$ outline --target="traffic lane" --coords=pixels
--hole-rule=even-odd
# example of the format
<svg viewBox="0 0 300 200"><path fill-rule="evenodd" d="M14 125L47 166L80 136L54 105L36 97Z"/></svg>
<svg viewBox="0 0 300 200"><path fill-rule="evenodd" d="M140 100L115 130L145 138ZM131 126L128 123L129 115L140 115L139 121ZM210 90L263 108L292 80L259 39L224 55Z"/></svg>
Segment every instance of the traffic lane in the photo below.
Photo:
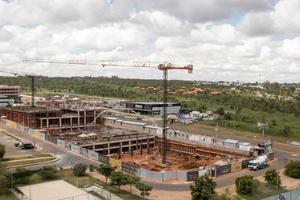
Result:
<svg viewBox="0 0 300 200"><path fill-rule="evenodd" d="M6 145L5 146L6 151L5 156L10 156L26 154L32 154L36 152L36 151L31 149L25 150L20 149L14 146L16 142L17 144L18 140L5 134L6 133L1 133L1 130L0 132L0 144Z"/></svg>
<svg viewBox="0 0 300 200"><path fill-rule="evenodd" d="M99 164L99 162L93 161L86 158L82 156L69 151L69 150L47 141L42 141L38 139L27 133L23 133L17 130L6 127L0 125L0 129L1 128L16 135L21 138L27 139L32 141L36 144L37 148L37 152L44 153L51 153L55 155L58 155L59 160L57 162L48 164L49 165L56 165L60 167L69 166L73 166L77 163L92 164ZM46 165L41 165L44 166Z"/></svg>

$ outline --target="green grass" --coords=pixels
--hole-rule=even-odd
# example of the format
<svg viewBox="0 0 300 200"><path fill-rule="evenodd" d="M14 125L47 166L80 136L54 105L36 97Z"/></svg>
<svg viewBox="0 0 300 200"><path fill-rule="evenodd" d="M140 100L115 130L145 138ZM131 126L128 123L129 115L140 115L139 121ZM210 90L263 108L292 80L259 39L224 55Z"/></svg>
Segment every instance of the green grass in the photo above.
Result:
<svg viewBox="0 0 300 200"><path fill-rule="evenodd" d="M119 191L119 189L113 186L109 185L107 185L103 182L90 176L88 176L78 177L73 174L72 170L63 170L60 174L62 177L62 179L80 188L81 188L87 185L92 185L96 183L100 185L105 189L124 199L125 200L142 200L142 198L129 192L122 190Z"/></svg>
<svg viewBox="0 0 300 200"><path fill-rule="evenodd" d="M0 199L3 200L18 200L18 199L13 193L10 193L6 194L0 195Z"/></svg>
<svg viewBox="0 0 300 200"><path fill-rule="evenodd" d="M26 166L35 165L45 162L52 161L56 159L55 157L50 154L47 154L45 153L43 154L28 155L12 156L8 157L4 158L4 159L2 163L5 167L10 168Z"/></svg>
<svg viewBox="0 0 300 200"><path fill-rule="evenodd" d="M9 156L5 157L2 161L11 161L16 160L27 159L36 158L49 157L53 157L52 154L46 153L43 153L39 154L29 154L23 155Z"/></svg>
<svg viewBox="0 0 300 200"><path fill-rule="evenodd" d="M282 188L278 189L277 186L271 186L265 183L261 183L261 181L258 185L256 190L252 196L248 195L239 195L243 198L247 200L257 200L269 197L278 194L278 191L281 193L288 191Z"/></svg>

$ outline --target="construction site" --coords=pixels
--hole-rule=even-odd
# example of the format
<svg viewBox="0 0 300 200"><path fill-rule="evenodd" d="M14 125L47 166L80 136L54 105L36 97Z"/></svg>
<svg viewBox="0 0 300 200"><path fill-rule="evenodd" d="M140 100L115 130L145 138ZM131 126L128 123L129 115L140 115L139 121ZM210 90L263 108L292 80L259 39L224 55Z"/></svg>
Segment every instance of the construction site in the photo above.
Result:
<svg viewBox="0 0 300 200"><path fill-rule="evenodd" d="M125 103L123 107L122 105L107 107L105 103L98 101L83 101L76 97L71 99L57 96L49 98L36 98L35 93L35 80L42 76L26 75L31 81L31 95L28 102L22 102L29 105L6 107L0 107L1 120L7 120L13 122L15 127L25 127L36 130L43 130L41 137L76 153L81 154L91 159L113 165L119 169L138 176L159 181L178 179L183 180L192 180L204 173L208 173L213 176L218 176L227 173L241 170L247 166L247 162L253 154L265 153L263 149L252 148L249 144L242 143L232 140L222 140L215 137L185 133L168 129L168 114L178 114L181 105L168 103L168 78L168 71L175 69L186 70L190 73L193 69L191 65L176 67L168 63L159 65L158 69L163 71L163 102L158 103L152 102ZM156 122L148 122L145 117L137 112L140 105L148 106L151 114L156 112L162 116L162 126L158 126ZM171 110L167 111L169 106L173 106ZM36 62L44 62L40 60ZM130 107L127 105L135 105Z"/></svg>

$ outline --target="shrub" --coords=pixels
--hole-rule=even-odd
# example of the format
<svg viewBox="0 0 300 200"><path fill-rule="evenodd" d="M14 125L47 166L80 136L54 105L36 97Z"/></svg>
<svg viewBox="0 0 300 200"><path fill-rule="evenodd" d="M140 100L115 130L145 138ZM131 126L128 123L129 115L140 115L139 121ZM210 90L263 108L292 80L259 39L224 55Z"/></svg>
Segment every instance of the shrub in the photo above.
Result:
<svg viewBox="0 0 300 200"><path fill-rule="evenodd" d="M89 170L90 172L94 172L94 171L96 167L95 165L91 164L89 166Z"/></svg>
<svg viewBox="0 0 300 200"><path fill-rule="evenodd" d="M195 184L190 186L192 198L194 200L199 200L197 199L205 200L209 200L215 193L214 188L215 190L216 184L208 175L204 175L204 176L199 177L195 180Z"/></svg>
<svg viewBox="0 0 300 200"><path fill-rule="evenodd" d="M0 195L3 194L7 193L8 191L8 186L9 184L7 179L4 175L0 175Z"/></svg>
<svg viewBox="0 0 300 200"><path fill-rule="evenodd" d="M5 147L5 145L0 144L0 160L2 160L6 152Z"/></svg>
<svg viewBox="0 0 300 200"><path fill-rule="evenodd" d="M294 178L298 178L299 180L300 176L300 161L291 161L286 167L285 173L286 175Z"/></svg>
<svg viewBox="0 0 300 200"><path fill-rule="evenodd" d="M279 175L279 172L274 169L269 169L271 170L268 170L265 174L264 178L267 183L271 185L280 186L281 184L281 179Z"/></svg>
<svg viewBox="0 0 300 200"><path fill-rule="evenodd" d="M82 163L80 163L76 164L73 168L73 172L75 176L85 176L86 168L87 170L87 165Z"/></svg>
<svg viewBox="0 0 300 200"><path fill-rule="evenodd" d="M57 173L58 172L57 169L56 169L53 167L43 167L42 171L39 173L41 177L45 180L50 180L55 179L59 177Z"/></svg>
<svg viewBox="0 0 300 200"><path fill-rule="evenodd" d="M15 172L13 174L15 184L28 184L30 180L30 176L31 176L33 172L24 168L17 168Z"/></svg>
<svg viewBox="0 0 300 200"><path fill-rule="evenodd" d="M249 175L244 175L246 176L238 177L235 182L236 186L236 189L237 193L242 194L248 195L253 194L254 190L255 192L256 186L255 188L256 182L253 176Z"/></svg>

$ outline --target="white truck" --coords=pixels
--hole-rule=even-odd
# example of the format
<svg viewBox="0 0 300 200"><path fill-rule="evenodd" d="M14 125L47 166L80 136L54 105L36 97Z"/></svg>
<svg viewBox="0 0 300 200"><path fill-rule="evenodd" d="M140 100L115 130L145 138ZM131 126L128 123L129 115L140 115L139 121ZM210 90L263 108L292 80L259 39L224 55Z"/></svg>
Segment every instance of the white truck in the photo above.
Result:
<svg viewBox="0 0 300 200"><path fill-rule="evenodd" d="M256 171L257 170L265 168L268 166L268 156L266 155L261 155L263 156L258 156L256 159L249 161L248 165L248 169Z"/></svg>

